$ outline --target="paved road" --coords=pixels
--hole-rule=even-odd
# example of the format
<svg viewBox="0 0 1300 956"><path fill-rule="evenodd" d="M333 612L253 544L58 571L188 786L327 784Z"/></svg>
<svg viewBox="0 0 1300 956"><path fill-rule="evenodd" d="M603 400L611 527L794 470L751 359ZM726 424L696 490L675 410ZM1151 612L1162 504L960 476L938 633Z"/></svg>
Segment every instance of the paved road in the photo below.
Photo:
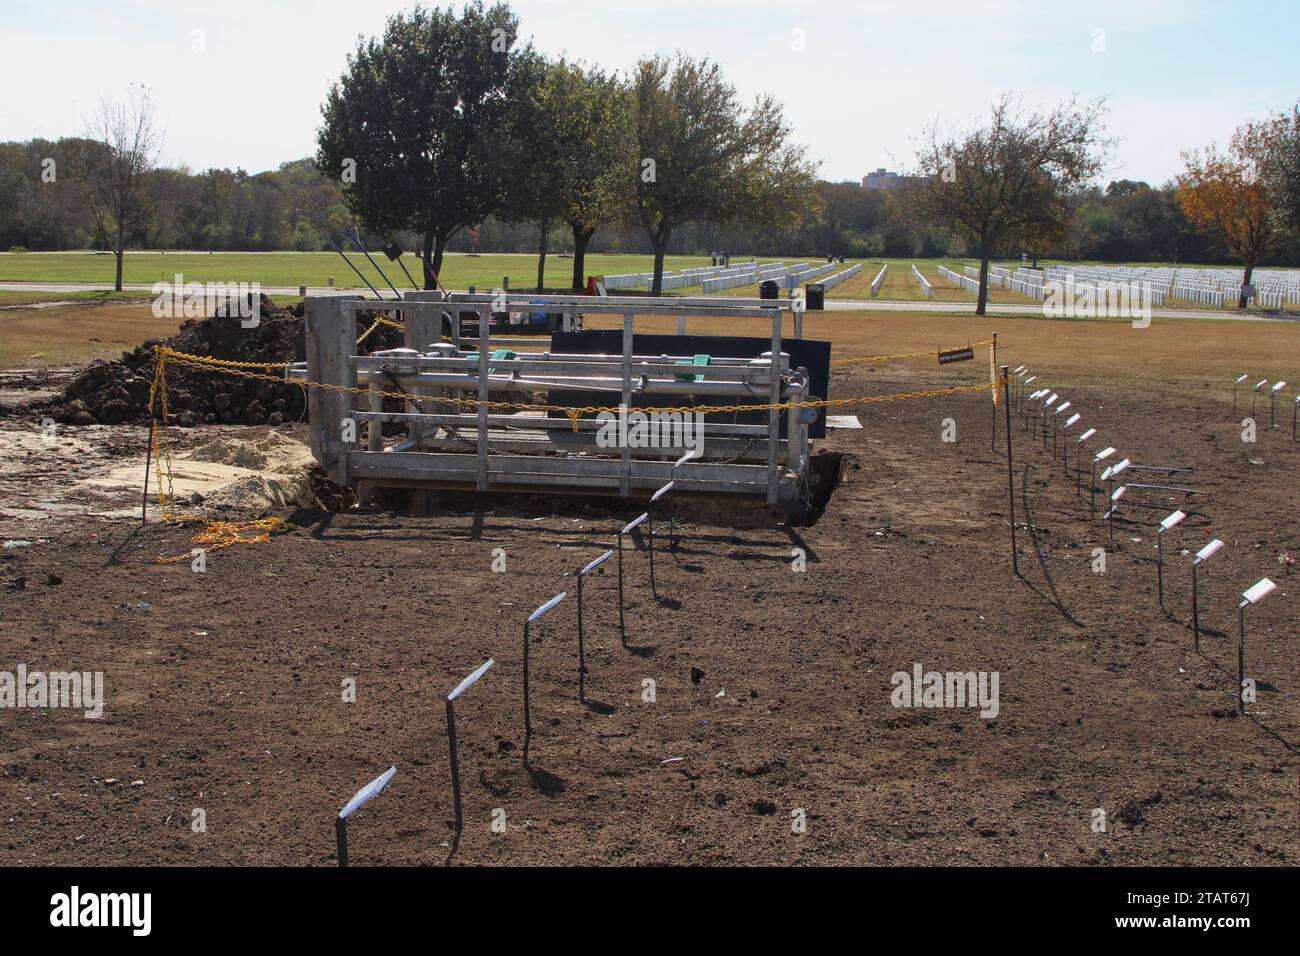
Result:
<svg viewBox="0 0 1300 956"><path fill-rule="evenodd" d="M830 300L826 301L826 311L863 311L914 312L932 314L974 314L975 303L949 302L871 300ZM1300 317L1278 317L1224 310L1184 310L1153 309L1153 319L1218 319L1242 321L1281 322L1299 321ZM104 284L10 282L0 282L0 291L64 293L95 291L111 291L112 287ZM1043 317L1042 304L989 304L988 315L999 316ZM323 287L307 287L308 294L322 294L343 292L370 296L369 290ZM299 286L263 286L260 291L269 295L299 295ZM152 292L153 284L126 283L123 291Z"/></svg>

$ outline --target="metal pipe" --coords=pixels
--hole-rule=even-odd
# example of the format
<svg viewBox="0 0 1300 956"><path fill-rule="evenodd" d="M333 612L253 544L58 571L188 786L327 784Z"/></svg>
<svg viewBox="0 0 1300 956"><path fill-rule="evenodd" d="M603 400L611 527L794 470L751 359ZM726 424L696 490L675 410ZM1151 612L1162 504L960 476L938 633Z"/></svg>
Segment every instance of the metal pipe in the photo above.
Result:
<svg viewBox="0 0 1300 956"><path fill-rule="evenodd" d="M387 301L351 261L332 237L329 233L322 232L321 234L329 244L344 260L375 295L378 300Z"/></svg>
<svg viewBox="0 0 1300 956"><path fill-rule="evenodd" d="M1245 680L1244 665L1245 655L1244 651L1245 641L1244 611L1249 602L1244 600L1238 604L1239 618L1239 643L1238 654L1239 676L1237 691L1237 710L1239 715L1244 715L1244 688Z"/></svg>
<svg viewBox="0 0 1300 956"><path fill-rule="evenodd" d="M377 271L392 290L397 298L401 299L401 293L393 284L364 247L360 240L359 232L354 224L352 228L352 232L350 235L347 230L342 231L357 247Z"/></svg>

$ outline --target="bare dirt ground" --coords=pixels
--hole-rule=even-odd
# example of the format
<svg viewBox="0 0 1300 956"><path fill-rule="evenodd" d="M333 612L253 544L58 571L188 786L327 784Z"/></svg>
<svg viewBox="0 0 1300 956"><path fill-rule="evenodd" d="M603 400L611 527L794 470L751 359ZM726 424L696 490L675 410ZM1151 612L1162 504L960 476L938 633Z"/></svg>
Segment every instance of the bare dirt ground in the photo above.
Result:
<svg viewBox="0 0 1300 956"><path fill-rule="evenodd" d="M677 551L656 535L657 602L649 592L644 538L627 558L628 646L619 641L612 562L586 588L588 706L577 701L573 571L608 548L628 511L437 511L429 517L278 509L298 530L211 555L206 574L155 558L187 554L191 529L114 516L138 508L138 491L105 496L85 482L143 454L141 428L61 428L71 445L57 464L45 446L10 452L34 425L18 416L1 422L0 534L38 542L0 552L0 670L103 670L107 701L99 721L65 710L0 710L0 864L333 864L333 816L362 783L396 764L394 785L350 823L353 864L432 864L444 859L452 814L442 697L488 656L498 663L457 705L466 828L456 861L467 864L1296 864L1297 859L1300 648L1293 584L1277 557L1300 552L1291 421L1244 445L1224 382L1247 370L1283 379L1300 330L1179 321L1136 331L1123 324L838 315L809 317L809 337L833 337L836 357L963 344L1000 329L1004 362L1029 364L1133 461L1194 467L1186 483L1206 494L1148 499L1162 510L1128 510L1114 546L1039 442L1014 427L1021 575L1010 573L1004 438L990 451L990 405L982 394L874 405L857 410L865 429L833 432L823 446L855 456L826 513L813 528L739 530L688 518ZM988 721L973 710L893 708L890 676L919 662L927 670L998 671L1001 712ZM929 363L836 369L832 398L980 380L980 362L939 370ZM1237 594L1265 574L1282 588L1248 615L1247 671L1261 687L1247 717L1234 716ZM534 778L522 766L522 622L530 610L566 588L570 597L543 622L531 647ZM1228 543L1202 576L1203 654L1192 652L1187 555L1214 536ZM1167 613L1156 607L1153 523L1176 506L1190 518L1166 539ZM183 437L192 446L220 434L265 435L267 428L197 428ZM1108 549L1106 573L1091 570L1095 547ZM958 442L940 441L946 417L956 419ZM793 549L805 549L807 572L791 571ZM356 680L356 703L341 701L343 680ZM1107 811L1106 833L1092 831L1095 809ZM492 572L495 548L505 548L506 572ZM204 811L207 832L191 831L195 809ZM803 810L807 832L792 832L792 813ZM655 703L642 700L645 679L656 681Z"/></svg>

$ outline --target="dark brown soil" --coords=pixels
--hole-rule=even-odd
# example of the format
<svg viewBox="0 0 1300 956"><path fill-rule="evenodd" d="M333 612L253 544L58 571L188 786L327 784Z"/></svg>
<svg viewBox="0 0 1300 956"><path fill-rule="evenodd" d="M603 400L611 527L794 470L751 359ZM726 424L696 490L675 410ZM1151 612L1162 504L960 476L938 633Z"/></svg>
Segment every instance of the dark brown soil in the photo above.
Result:
<svg viewBox="0 0 1300 956"><path fill-rule="evenodd" d="M150 386L155 370L154 344L163 344L178 352L240 362L273 363L300 361L304 358L303 304L283 309L263 295L257 325L246 329L238 318L221 315L182 322L178 334L159 343L149 342L123 354L119 361L90 363L55 399L22 409L29 415L51 414L58 422L73 425L139 423L148 422ZM300 420L306 411L303 389L295 384L217 374L175 362L168 365L169 400L168 423L189 427L202 424L279 424ZM372 332L366 344L372 349L401 345L401 331L382 326ZM279 369L252 369L257 375L279 376Z"/></svg>
<svg viewBox="0 0 1300 956"><path fill-rule="evenodd" d="M1168 613L1156 607L1153 524L1180 496L1116 526L1116 548L1039 445L1015 430L1021 580L1010 573L1004 439L990 452L988 401L971 395L867 407L862 431L835 431L826 447L853 455L821 521L799 531L688 524L675 552L656 534L657 602L649 592L645 550L626 554L628 646L619 643L613 561L587 583L587 706L577 700L574 571L614 544L615 517L518 514L295 514L300 530L212 555L205 575L154 558L188 552L190 528L76 520L60 522L49 543L4 551L0 566L0 669L103 670L108 690L100 721L66 711L0 711L0 864L333 864L333 815L364 782L396 764L392 787L350 823L353 864L440 864L452 818L443 696L487 657L497 665L457 703L466 828L456 859L463 864L1296 864L1300 653L1293 590L1278 554L1300 554L1295 473L1300 451L1282 428L1247 446L1220 401L1063 389L1102 437L1136 462L1194 466L1188 521L1166 539ZM999 672L1000 714L986 721L975 711L891 707L891 674L924 669ZM1248 616L1247 668L1262 688L1247 717L1234 716L1236 595L1266 574L1282 589ZM522 767L522 624L528 612L563 589L570 595L532 634L533 778ZM1187 555L1215 535L1228 543L1202 576L1203 655L1192 653ZM836 376L834 395L903 390L918 380L904 371ZM1091 571L1094 547L1109 549L1106 573ZM944 418L957 420L958 443L940 441ZM341 682L356 679L356 703L341 702ZM791 571L793 549L805 549L807 572ZM206 812L206 833L191 832L193 810ZM492 572L495 548L505 548L506 572ZM1106 833L1093 832L1094 809L1107 812ZM656 681L656 703L642 702L644 680ZM803 810L807 832L793 833L792 814ZM504 810L504 833L491 830L495 809Z"/></svg>

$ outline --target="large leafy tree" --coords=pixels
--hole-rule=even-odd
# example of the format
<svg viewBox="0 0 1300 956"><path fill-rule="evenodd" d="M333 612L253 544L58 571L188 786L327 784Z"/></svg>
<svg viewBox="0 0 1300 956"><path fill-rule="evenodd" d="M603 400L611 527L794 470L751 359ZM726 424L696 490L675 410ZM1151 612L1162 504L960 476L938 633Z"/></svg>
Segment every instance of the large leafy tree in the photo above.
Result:
<svg viewBox="0 0 1300 956"><path fill-rule="evenodd" d="M1264 147L1260 175L1269 196L1278 226L1295 237L1300 235L1300 103L1290 111L1270 116L1263 125Z"/></svg>
<svg viewBox="0 0 1300 956"><path fill-rule="evenodd" d="M1203 150L1193 150L1183 154L1186 170L1178 179L1177 199L1186 216L1200 232L1221 236L1230 254L1243 264L1242 290L1238 302L1239 310L1247 306L1247 291L1254 269L1274 245L1276 239L1275 212L1270 193L1260 176L1260 169L1266 165L1268 150L1268 128L1266 123L1249 123L1235 131L1228 148L1222 152L1212 145Z"/></svg>
<svg viewBox="0 0 1300 956"><path fill-rule="evenodd" d="M530 44L517 45L518 19L504 2L486 8L477 0L466 4L458 17L453 9L420 8L390 17L382 37L360 43L339 80L331 88L323 108L323 123L317 135L319 168L340 182L349 209L370 231L381 232L409 229L422 237L425 288L435 288L447 240L500 208L507 171L501 146L507 135L509 115L532 52Z"/></svg>
<svg viewBox="0 0 1300 956"><path fill-rule="evenodd" d="M508 138L503 147L511 173L502 213L506 221L536 223L539 231L537 273L537 290L545 289L545 268L550 232L567 210L572 177L570 157L575 150L570 131L570 114L575 102L575 88L581 88L581 75L574 76L574 68L564 60L548 63L535 56L520 62L518 94L510 113Z"/></svg>
<svg viewBox="0 0 1300 956"><path fill-rule="evenodd" d="M989 259L1015 242L1029 242L1036 250L1063 236L1072 219L1074 195L1101 172L1109 142L1103 139L1104 102L1079 103L1074 97L1047 112L1025 112L1018 97L1006 93L993 104L987 124L962 133L940 131L937 124L930 124L917 151L917 170L906 186L913 213L921 221L949 226L981 259L977 314L986 314Z"/></svg>
<svg viewBox="0 0 1300 956"><path fill-rule="evenodd" d="M671 59L656 57L640 60L631 83L636 112L636 140L639 157L635 183L634 214L648 235L655 254L653 294L661 293L664 256L674 228L693 220L721 223L736 221L755 227L788 228L816 210L815 165L807 159L805 147L793 143L780 105L770 96L761 97L747 110L741 104L735 90L725 81L717 64L679 54Z"/></svg>
<svg viewBox="0 0 1300 956"><path fill-rule="evenodd" d="M595 232L625 215L633 200L636 171L635 108L627 86L619 77L592 67L585 70L571 69L565 85L567 93L566 129L569 137L565 158L568 169L564 218L573 235L573 289L580 289L584 286L586 249Z"/></svg>
<svg viewBox="0 0 1300 956"><path fill-rule="evenodd" d="M625 215L632 197L636 170L633 113L626 87L613 75L562 60L541 66L529 65L536 82L520 83L525 91L518 108L514 110L510 148L511 179L506 201L508 220L536 222L539 228L538 288L542 288L548 237L553 225L561 220L569 226L574 238L573 288L582 289L586 248L597 229Z"/></svg>

